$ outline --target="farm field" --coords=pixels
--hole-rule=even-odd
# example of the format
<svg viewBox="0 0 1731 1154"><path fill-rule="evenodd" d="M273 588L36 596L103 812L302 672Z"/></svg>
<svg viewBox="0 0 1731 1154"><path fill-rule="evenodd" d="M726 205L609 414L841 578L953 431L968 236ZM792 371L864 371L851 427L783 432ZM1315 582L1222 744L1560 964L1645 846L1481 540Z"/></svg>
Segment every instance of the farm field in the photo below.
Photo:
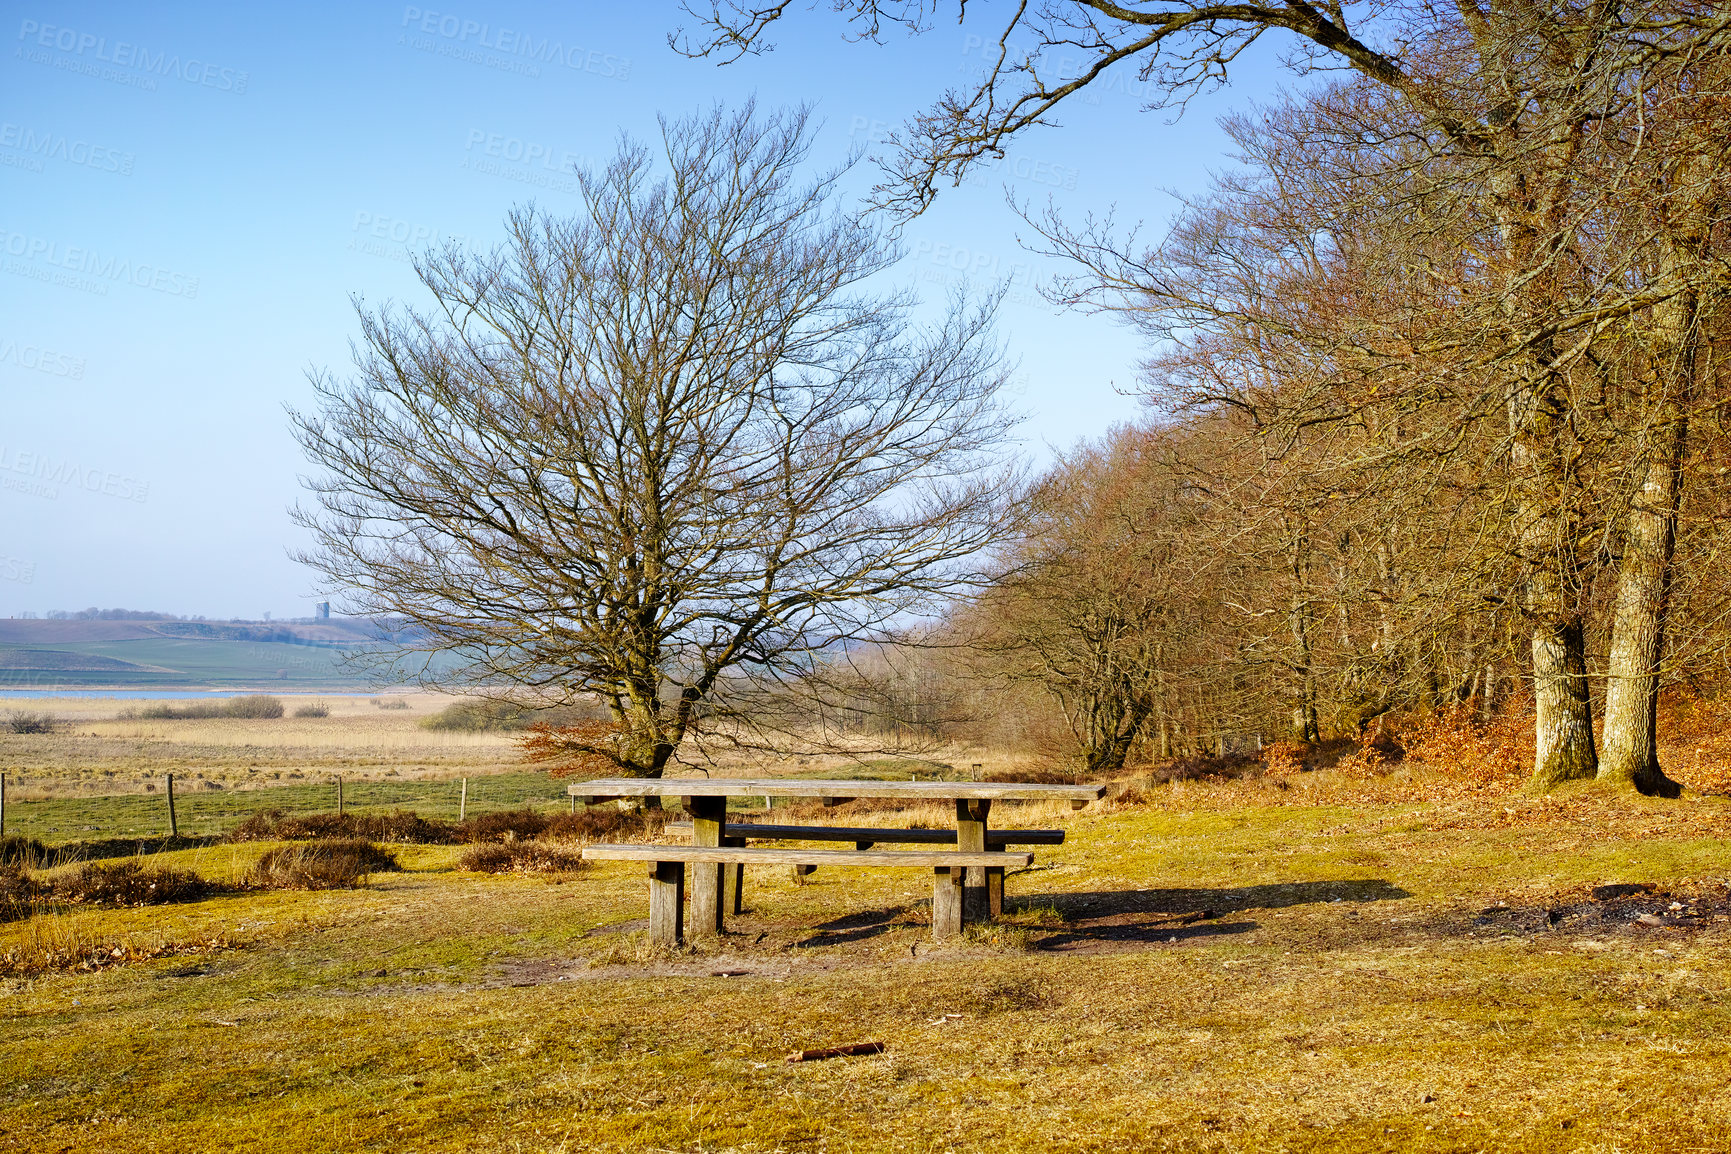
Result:
<svg viewBox="0 0 1731 1154"><path fill-rule="evenodd" d="M0 619L0 688L117 687L169 689L253 687L342 689L364 683L364 674L343 664L345 649L367 644L366 623L340 620L315 624L282 625L159 620L28 620Z"/></svg>
<svg viewBox="0 0 1731 1154"><path fill-rule="evenodd" d="M508 733L429 731L420 723L449 704L449 698L414 693L373 696L279 694L289 716L266 720L231 719L147 720L121 716L159 705L186 705L185 701L100 698L0 699L0 718L22 713L48 713L58 721L52 734L0 734L0 752L15 800L161 793L165 773L175 772L182 797L198 792L327 783L340 773L347 782L488 773L517 768L518 759ZM294 710L313 704L325 706L328 717L295 718Z"/></svg>

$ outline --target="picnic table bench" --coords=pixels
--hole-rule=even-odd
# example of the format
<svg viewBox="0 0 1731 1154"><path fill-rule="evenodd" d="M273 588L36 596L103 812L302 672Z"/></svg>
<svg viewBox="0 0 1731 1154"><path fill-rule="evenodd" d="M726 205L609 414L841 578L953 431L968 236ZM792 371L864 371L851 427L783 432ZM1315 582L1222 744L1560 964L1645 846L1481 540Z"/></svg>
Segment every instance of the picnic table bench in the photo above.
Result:
<svg viewBox="0 0 1731 1154"><path fill-rule="evenodd" d="M1061 844L1064 831L988 831L987 819L993 800L1066 800L1077 810L1104 795L1106 786L1003 782L917 782L741 778L599 779L570 785L568 792L586 804L632 797L681 797L692 816L690 846L594 844L584 848L584 857L595 860L628 860L649 863L651 879L650 939L659 943L678 943L685 931L682 907L687 865L691 874L691 931L699 934L719 934L728 908L738 913L744 864L790 865L808 870L823 865L872 867L929 868L934 871L933 934L940 939L960 932L965 922L986 921L1001 912L1004 867L1031 865L1033 854L1008 852L1007 844ZM726 823L728 797L814 797L831 806L859 797L954 802L957 826L953 831ZM776 849L744 845L747 840L854 841L853 850ZM879 844L954 844L953 851L875 850L869 846Z"/></svg>
<svg viewBox="0 0 1731 1154"><path fill-rule="evenodd" d="M721 846L742 845L751 840L852 842L856 851L869 850L880 844L957 845L957 830L811 826L731 822L724 825ZM1062 845L1065 838L1064 830L986 830L986 851L1000 851L1011 845ZM988 918L1002 914L1004 866L1001 862L987 867ZM743 864L732 864L724 881L726 892L723 903L734 914L742 913L743 887ZM694 829L693 822L673 822L664 827L669 834L691 836ZM796 880L802 880L819 867L814 862L793 865Z"/></svg>

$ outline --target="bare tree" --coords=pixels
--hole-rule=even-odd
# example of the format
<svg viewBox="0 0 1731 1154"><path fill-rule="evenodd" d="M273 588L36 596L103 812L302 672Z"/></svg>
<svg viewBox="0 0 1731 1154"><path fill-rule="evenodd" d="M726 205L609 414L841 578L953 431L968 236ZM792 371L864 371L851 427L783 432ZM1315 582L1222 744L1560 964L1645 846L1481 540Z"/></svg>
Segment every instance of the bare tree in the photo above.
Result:
<svg viewBox="0 0 1731 1154"><path fill-rule="evenodd" d="M1639 3L1534 5L1506 0L1473 0L1446 7L1415 3L1196 3L1189 0L1040 0L1011 7L999 26L998 50L977 86L947 93L896 139L882 196L892 207L915 213L932 200L939 180L960 178L1115 68L1135 68L1151 88L1151 105L1180 107L1198 90L1224 83L1237 56L1264 35L1284 38L1293 70L1349 69L1399 102L1438 149L1477 184L1483 243L1477 257L1487 318L1485 368L1494 371L1507 429L1512 504L1508 548L1522 563L1517 598L1528 626L1536 707L1535 780L1540 786L1594 775L1597 767L1584 641L1583 507L1594 499L1577 467L1584 414L1573 385L1595 325L1682 291L1674 284L1604 302L1580 292L1585 272L1577 258L1581 194L1618 188L1584 160L1605 121L1630 109L1630 79L1655 61L1683 61L1724 51L1731 36L1731 12L1715 0L1643 0ZM681 42L687 51L725 56L759 49L788 4L755 7L735 3L702 14L703 35ZM849 0L838 5L866 38L892 25L923 31L929 6L914 0Z"/></svg>
<svg viewBox="0 0 1731 1154"><path fill-rule="evenodd" d="M1151 729L1165 733L1171 707L1167 686L1179 677L1194 677L1186 644L1199 630L1198 602L1204 594L1194 552L1186 547L1186 502L1181 483L1152 463L1162 446L1140 431L1118 430L1097 447L1084 446L1058 462L1034 492L1029 529L1013 548L1003 551L997 583L956 619L959 634L978 655L973 673L989 684L1034 686L1048 695L1062 717L1072 751L1089 771L1122 769L1131 748Z"/></svg>
<svg viewBox="0 0 1731 1154"><path fill-rule="evenodd" d="M990 329L992 309L956 302L936 325L914 325L909 297L874 293L865 282L891 265L894 245L834 206L837 173L801 178L810 138L804 111L759 117L751 107L662 124L660 165L645 146L626 141L606 169L579 173L583 210L571 220L515 211L506 245L481 256L448 247L416 264L432 303L424 309L362 309L353 378L317 377L318 411L292 414L303 449L319 472L308 481L317 505L298 514L317 544L304 558L361 612L399 616L409 623L395 663L427 685L481 690L548 704L600 698L616 727L570 749L634 775L659 776L687 738L750 727L738 703L791 679L964 586L980 552L1007 526L1010 417L997 399L1005 371Z"/></svg>

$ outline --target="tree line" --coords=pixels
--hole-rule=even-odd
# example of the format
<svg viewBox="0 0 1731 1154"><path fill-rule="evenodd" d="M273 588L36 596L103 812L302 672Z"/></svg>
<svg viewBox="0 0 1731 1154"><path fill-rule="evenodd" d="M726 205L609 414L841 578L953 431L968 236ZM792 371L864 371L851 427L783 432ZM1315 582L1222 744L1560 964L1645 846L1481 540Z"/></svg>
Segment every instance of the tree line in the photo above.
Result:
<svg viewBox="0 0 1731 1154"><path fill-rule="evenodd" d="M1657 762L1656 704L1662 684L1720 660L1726 591L1717 574L1723 499L1731 10L1691 0L1227 5L1050 1L1006 14L997 59L974 88L949 92L894 139L876 201L888 214L912 213L1116 68L1132 67L1167 108L1228 79L1251 42L1278 37L1302 86L1227 123L1239 161L1150 244L1113 223L1025 211L1046 249L1072 263L1055 299L1121 319L1146 335L1147 421L1075 450L1026 487L1014 469L989 301L918 326L906 298L871 288L896 255L892 235L833 204L837 173L796 179L808 147L803 114L712 116L664 124L659 158L638 145L581 178L584 210L568 222L519 212L495 253L431 252L416 266L434 304L424 311L364 312L356 376L318 378L321 411L295 416L315 477L311 560L360 611L401 615L475 687L512 686L543 701L603 700L614 721L569 736L570 753L634 773L661 774L686 744L938 729L984 686L1018 684L1055 705L1076 756L1095 769L1196 747L1225 731L1352 735L1394 711L1531 698L1537 784L1596 776L1658 794L1676 790ZM712 8L676 44L697 55L759 50L784 9ZM923 3L837 4L864 36L926 28ZM890 644L914 615L942 616L913 646Z"/></svg>
<svg viewBox="0 0 1731 1154"><path fill-rule="evenodd" d="M1118 314L1152 338L1145 380L1164 421L1060 466L1042 512L1046 537L999 598L1037 608L1017 641L1044 660L1064 641L1056 683L1075 685L1088 759L1115 760L1131 727L1179 725L1199 693L1214 713L1272 722L1274 687L1297 735L1313 740L1329 712L1366 717L1402 704L1493 693L1524 676L1534 698L1537 784L1597 776L1658 793L1675 789L1656 761L1656 701L1662 680L1717 644L1716 538L1726 236L1726 59L1731 9L1692 0L1314 4L1293 0L1265 5L1051 0L1002 17L996 62L974 88L949 92L898 137L881 202L910 212L1119 67L1132 66L1166 108L1229 79L1241 54L1259 39L1277 40L1306 89L1229 125L1244 166L1190 205L1168 237L1145 249L1103 224L1034 219L1050 246L1080 268L1058 297ZM1125 550L1148 552L1123 580L1189 583L1165 615L1122 586L1083 606L1052 591ZM728 5L701 20L687 50L727 56L761 49L786 8ZM837 4L862 35L927 28L924 4ZM1135 515L1145 531L1066 540ZM1086 476L1121 469L1135 479L1100 490ZM1602 749L1595 735L1595 684L1603 683Z"/></svg>

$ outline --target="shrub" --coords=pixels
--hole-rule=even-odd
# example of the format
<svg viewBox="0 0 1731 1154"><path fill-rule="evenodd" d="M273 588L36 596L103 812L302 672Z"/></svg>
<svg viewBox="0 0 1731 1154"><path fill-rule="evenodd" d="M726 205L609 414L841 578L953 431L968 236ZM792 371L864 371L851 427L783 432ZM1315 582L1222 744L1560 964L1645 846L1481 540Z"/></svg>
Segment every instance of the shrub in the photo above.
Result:
<svg viewBox="0 0 1731 1154"><path fill-rule="evenodd" d="M298 706L292 715L296 718L325 718L329 716L330 710L324 702L320 701Z"/></svg>
<svg viewBox="0 0 1731 1154"><path fill-rule="evenodd" d="M392 853L366 840L346 839L278 847L264 854L248 874L249 883L260 888L313 890L356 887L371 873L397 870L401 867Z"/></svg>
<svg viewBox="0 0 1731 1154"><path fill-rule="evenodd" d="M660 836L670 815L665 809L641 809L621 810L613 806L580 808L576 813L550 815L548 823L539 836L544 840L567 840L586 841L610 839L651 838Z"/></svg>
<svg viewBox="0 0 1731 1154"><path fill-rule="evenodd" d="M301 840L359 839L410 844L457 844L461 839L453 825L405 811L386 813L285 815L282 811L271 809L256 812L227 833L226 840L233 842L268 840L296 841Z"/></svg>
<svg viewBox="0 0 1731 1154"><path fill-rule="evenodd" d="M229 699L223 710L223 716L250 719L276 719L284 716L284 706L279 698L268 695L248 695Z"/></svg>
<svg viewBox="0 0 1731 1154"><path fill-rule="evenodd" d="M197 701L178 706L168 704L125 709L118 716L124 720L197 720L222 718L275 719L283 716L284 708L280 699L270 695L247 695L225 700Z"/></svg>
<svg viewBox="0 0 1731 1154"><path fill-rule="evenodd" d="M1264 768L1264 776L1272 778L1289 778L1305 770L1305 757L1309 747L1296 741L1276 741L1265 747L1260 755Z"/></svg>
<svg viewBox="0 0 1731 1154"><path fill-rule="evenodd" d="M212 884L192 872L163 867L147 869L137 860L109 863L91 863L52 881L47 888L54 900L78 904L135 907L201 899L213 890Z"/></svg>
<svg viewBox="0 0 1731 1154"><path fill-rule="evenodd" d="M483 814L469 819L455 828L460 842L473 844L506 842L516 840L528 840L542 836L552 822L553 815L543 814L526 809Z"/></svg>
<svg viewBox="0 0 1731 1154"><path fill-rule="evenodd" d="M512 841L505 843L477 845L465 851L459 861L459 867L465 870L488 873L560 873L575 872L585 867L580 854L541 842L529 841Z"/></svg>
<svg viewBox="0 0 1731 1154"><path fill-rule="evenodd" d="M1259 764L1255 755L1230 755L1225 757L1204 754L1178 758L1153 769L1150 776L1155 783L1232 779L1244 777Z"/></svg>
<svg viewBox="0 0 1731 1154"><path fill-rule="evenodd" d="M371 703L377 708L387 710L407 710L411 708L410 704L404 699L400 698L377 698L371 699Z"/></svg>
<svg viewBox="0 0 1731 1154"><path fill-rule="evenodd" d="M29 735L52 734L59 723L52 714L15 711L8 715L6 726L12 734Z"/></svg>
<svg viewBox="0 0 1731 1154"><path fill-rule="evenodd" d="M1458 706L1408 722L1401 739L1408 759L1436 768L1441 776L1462 789L1469 791L1511 789L1522 781L1532 758L1532 718L1530 702L1519 701L1487 722L1477 718L1472 704Z"/></svg>
<svg viewBox="0 0 1731 1154"><path fill-rule="evenodd" d="M475 699L462 699L453 702L437 713L421 720L420 725L429 730L463 732L509 731L525 728L529 724L526 711L522 707L503 702Z"/></svg>
<svg viewBox="0 0 1731 1154"><path fill-rule="evenodd" d="M565 726L594 720L598 707L567 706L538 709L506 701L477 698L463 698L452 702L439 712L422 720L420 725L431 730L465 732L514 732L527 730L535 726Z"/></svg>
<svg viewBox="0 0 1731 1154"><path fill-rule="evenodd" d="M993 771L985 774L982 780L986 782L1004 782L1072 785L1081 783L1085 777L1083 773L1052 769L1038 770L1012 770Z"/></svg>

